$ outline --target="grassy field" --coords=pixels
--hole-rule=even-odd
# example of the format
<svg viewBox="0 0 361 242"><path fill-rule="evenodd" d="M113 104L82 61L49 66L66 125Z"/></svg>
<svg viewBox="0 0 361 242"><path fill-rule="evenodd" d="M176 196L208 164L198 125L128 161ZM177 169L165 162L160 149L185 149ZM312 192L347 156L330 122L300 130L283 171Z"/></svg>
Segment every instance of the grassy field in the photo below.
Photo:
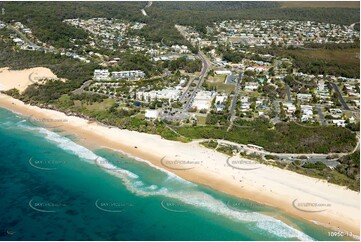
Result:
<svg viewBox="0 0 361 242"><path fill-rule="evenodd" d="M228 94L230 94L235 89L235 85L229 84L225 84L226 75L216 75L214 77L210 77L208 78L210 79L205 82L211 87L216 87L217 91L220 92L224 92Z"/></svg>
<svg viewBox="0 0 361 242"><path fill-rule="evenodd" d="M74 102L74 106L78 108L86 108L87 110L94 111L102 111L107 109L111 107L116 101L113 99L105 99L104 101L99 103L100 102L95 102L91 104L87 104L79 100L75 100Z"/></svg>
<svg viewBox="0 0 361 242"><path fill-rule="evenodd" d="M281 6L281 8L359 8L360 6L360 2L358 1L283 1L285 2L280 2Z"/></svg>
<svg viewBox="0 0 361 242"><path fill-rule="evenodd" d="M206 123L206 117L205 116L201 116L197 115L196 117L198 121L197 124L200 125L205 125Z"/></svg>
<svg viewBox="0 0 361 242"><path fill-rule="evenodd" d="M227 75L216 75L212 77L211 75L209 78L209 82L216 83L224 83L226 79Z"/></svg>
<svg viewBox="0 0 361 242"><path fill-rule="evenodd" d="M262 93L260 93L257 91L242 91L244 90L240 91L239 96L241 97L245 96L252 97L257 97L257 98L262 96Z"/></svg>

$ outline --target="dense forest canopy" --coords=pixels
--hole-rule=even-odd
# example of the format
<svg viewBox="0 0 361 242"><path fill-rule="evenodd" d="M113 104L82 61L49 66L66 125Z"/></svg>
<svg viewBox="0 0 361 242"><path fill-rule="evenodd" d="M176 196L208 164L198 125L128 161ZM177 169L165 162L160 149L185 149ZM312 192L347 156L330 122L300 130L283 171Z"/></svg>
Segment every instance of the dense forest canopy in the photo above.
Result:
<svg viewBox="0 0 361 242"><path fill-rule="evenodd" d="M223 11L236 10L256 8L273 8L280 7L280 4L278 2L246 1L211 1L213 2L205 1L198 1L200 2L194 1L185 2L167 1L159 1L153 3L152 7L158 8L166 10L190 10L205 11L203 10L212 11Z"/></svg>
<svg viewBox="0 0 361 242"><path fill-rule="evenodd" d="M277 19L308 20L320 22L325 22L348 25L359 21L359 8L311 8L307 7L289 8L283 8L279 2L266 2L254 1L252 2L153 2L152 6L146 9L148 16L143 16L140 10L147 5L147 2L0 2L0 8L5 8L6 14L0 18L2 20L8 22L12 20L19 21L31 28L36 36L45 42L49 42L58 47L64 47L69 40L73 38L84 38L88 35L83 30L69 26L62 22L64 19L75 18L91 18L95 17L116 18L132 21L137 21L147 23L146 27L142 29L141 34L149 40L159 41L163 38L165 42L172 44L175 43L186 44L184 40L174 27L174 23L194 26L198 30L203 30L214 22L219 21L233 19Z"/></svg>

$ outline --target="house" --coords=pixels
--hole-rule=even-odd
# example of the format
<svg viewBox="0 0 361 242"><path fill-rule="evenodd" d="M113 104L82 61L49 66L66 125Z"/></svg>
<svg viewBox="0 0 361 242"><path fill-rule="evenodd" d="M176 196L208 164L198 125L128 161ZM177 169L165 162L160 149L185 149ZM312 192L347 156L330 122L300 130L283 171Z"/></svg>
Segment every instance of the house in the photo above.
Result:
<svg viewBox="0 0 361 242"><path fill-rule="evenodd" d="M310 101L312 99L312 95L311 94L307 94L299 93L297 95L297 99L301 101Z"/></svg>
<svg viewBox="0 0 361 242"><path fill-rule="evenodd" d="M346 125L346 121L341 119L339 120L332 120L332 123L337 125L339 127L345 127Z"/></svg>
<svg viewBox="0 0 361 242"><path fill-rule="evenodd" d="M22 39L18 38L14 38L13 41L14 42L17 44L24 44L24 41Z"/></svg>
<svg viewBox="0 0 361 242"><path fill-rule="evenodd" d="M264 66L258 65L256 66L248 67L247 70L256 71L258 73L265 71L266 71L270 68L269 67L262 65Z"/></svg>
<svg viewBox="0 0 361 242"><path fill-rule="evenodd" d="M258 89L259 85L259 83L257 82L247 82L245 85L245 86L244 90L247 91L256 91Z"/></svg>
<svg viewBox="0 0 361 242"><path fill-rule="evenodd" d="M302 114L301 121L301 122L305 122L311 120L313 117L313 107L309 105L301 105L301 108L300 106L303 116Z"/></svg>
<svg viewBox="0 0 361 242"><path fill-rule="evenodd" d="M222 111L223 111L225 107L223 104L220 104L216 105L216 110L217 112Z"/></svg>
<svg viewBox="0 0 361 242"><path fill-rule="evenodd" d="M241 111L246 111L250 110L250 105L252 105L248 102L244 102L246 103L241 103Z"/></svg>
<svg viewBox="0 0 361 242"><path fill-rule="evenodd" d="M216 104L221 104L227 100L227 96L225 95L217 95L215 101Z"/></svg>
<svg viewBox="0 0 361 242"><path fill-rule="evenodd" d="M317 86L317 90L320 92L321 92L325 91L326 87L325 89L326 86L324 81L319 81Z"/></svg>
<svg viewBox="0 0 361 242"><path fill-rule="evenodd" d="M284 103L283 105L286 107L287 111L287 113L291 114L295 112L296 110L296 108L294 104L290 103Z"/></svg>
<svg viewBox="0 0 361 242"><path fill-rule="evenodd" d="M335 118L341 117L342 113L342 110L340 109L330 109L330 111L331 115Z"/></svg>

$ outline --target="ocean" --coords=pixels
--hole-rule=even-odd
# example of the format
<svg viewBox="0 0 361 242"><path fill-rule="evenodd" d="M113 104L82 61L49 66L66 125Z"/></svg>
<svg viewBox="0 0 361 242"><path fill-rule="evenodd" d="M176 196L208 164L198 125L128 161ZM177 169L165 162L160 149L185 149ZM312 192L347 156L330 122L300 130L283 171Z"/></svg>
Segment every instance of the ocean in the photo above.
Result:
<svg viewBox="0 0 361 242"><path fill-rule="evenodd" d="M235 198L203 186L189 182L171 173L156 167L148 162L128 157L116 151L102 148L92 149L79 145L76 137L62 132L59 128L46 129L22 116L0 108L0 215L0 240L239 240L346 240L351 239L346 237L329 237L329 230L310 222L294 218L276 209L258 204L252 201Z"/></svg>

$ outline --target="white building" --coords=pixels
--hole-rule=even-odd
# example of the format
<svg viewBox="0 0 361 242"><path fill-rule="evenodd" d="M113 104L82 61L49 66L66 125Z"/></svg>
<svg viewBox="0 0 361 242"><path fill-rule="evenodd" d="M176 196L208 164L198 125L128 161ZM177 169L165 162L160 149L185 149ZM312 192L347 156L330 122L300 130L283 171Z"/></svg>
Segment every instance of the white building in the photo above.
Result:
<svg viewBox="0 0 361 242"><path fill-rule="evenodd" d="M311 120L313 117L313 107L309 105L301 105L301 108L300 106L303 116L302 114L301 121L304 122Z"/></svg>
<svg viewBox="0 0 361 242"><path fill-rule="evenodd" d="M225 101L227 100L227 96L225 95L217 95L215 101L216 104L219 104L217 103L221 104Z"/></svg>
<svg viewBox="0 0 361 242"><path fill-rule="evenodd" d="M259 83L257 82L247 82L245 85L245 86L244 90L249 91L256 91L258 89L259 85Z"/></svg>
<svg viewBox="0 0 361 242"><path fill-rule="evenodd" d="M13 41L17 44L24 44L24 41L22 39L18 38L14 38Z"/></svg>
<svg viewBox="0 0 361 242"><path fill-rule="evenodd" d="M159 114L160 113L156 110L146 110L145 114L145 118L148 119L154 119L158 118Z"/></svg>
<svg viewBox="0 0 361 242"><path fill-rule="evenodd" d="M297 95L297 99L301 101L310 101L312 97L312 96L313 95L309 94L298 93Z"/></svg>
<svg viewBox="0 0 361 242"><path fill-rule="evenodd" d="M201 91L197 93L194 99L194 101L192 107L197 109L199 110L206 109L204 110L209 110L211 106L211 103L213 99L215 94L214 92L206 91Z"/></svg>
<svg viewBox="0 0 361 242"><path fill-rule="evenodd" d="M183 45L182 46L176 45L172 45L171 47L175 52L183 54L188 53L190 53L190 51L189 51L187 46Z"/></svg>
<svg viewBox="0 0 361 242"><path fill-rule="evenodd" d="M340 119L342 120L332 120L333 124L335 124L339 127L345 127L346 125L345 121L346 122L347 121Z"/></svg>
<svg viewBox="0 0 361 242"><path fill-rule="evenodd" d="M145 77L145 73L143 71L137 70L133 70L129 71L126 71L112 72L112 79L116 80L121 79L128 79L141 78Z"/></svg>
<svg viewBox="0 0 361 242"><path fill-rule="evenodd" d="M177 100L178 100L181 94L181 91L176 89L165 89L161 90L153 90L149 92L137 92L136 95L138 100L152 101L153 100L158 99Z"/></svg>
<svg viewBox="0 0 361 242"><path fill-rule="evenodd" d="M283 104L286 108L287 109L287 113L289 113L290 114L295 112L296 110L296 108L294 104L290 103L285 103Z"/></svg>
<svg viewBox="0 0 361 242"><path fill-rule="evenodd" d="M108 70L103 70L98 69L94 70L94 77L93 77L94 79L99 81L100 80L109 80L109 74L110 74Z"/></svg>
<svg viewBox="0 0 361 242"><path fill-rule="evenodd" d="M227 70L216 70L215 73L217 75L230 75L233 73L231 71Z"/></svg>
<svg viewBox="0 0 361 242"><path fill-rule="evenodd" d="M245 102L241 103L241 111L246 111L250 110L250 105L252 105L248 102Z"/></svg>
<svg viewBox="0 0 361 242"><path fill-rule="evenodd" d="M341 109L330 109L330 111L331 115L335 118L337 118L341 117L342 113L343 113Z"/></svg>

